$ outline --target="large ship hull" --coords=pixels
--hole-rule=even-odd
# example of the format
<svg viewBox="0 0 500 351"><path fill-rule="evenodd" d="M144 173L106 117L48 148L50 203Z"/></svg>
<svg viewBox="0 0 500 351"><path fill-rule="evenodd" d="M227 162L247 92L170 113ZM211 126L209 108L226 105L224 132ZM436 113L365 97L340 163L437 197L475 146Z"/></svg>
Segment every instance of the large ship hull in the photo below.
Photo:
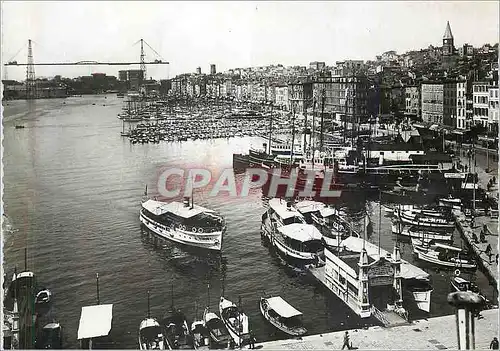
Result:
<svg viewBox="0 0 500 351"><path fill-rule="evenodd" d="M222 239L224 230L210 233L194 233L176 228L170 228L149 218L142 213L140 213L140 222L145 225L150 230L157 235L168 240L181 244L193 247L214 251L220 251L222 246Z"/></svg>

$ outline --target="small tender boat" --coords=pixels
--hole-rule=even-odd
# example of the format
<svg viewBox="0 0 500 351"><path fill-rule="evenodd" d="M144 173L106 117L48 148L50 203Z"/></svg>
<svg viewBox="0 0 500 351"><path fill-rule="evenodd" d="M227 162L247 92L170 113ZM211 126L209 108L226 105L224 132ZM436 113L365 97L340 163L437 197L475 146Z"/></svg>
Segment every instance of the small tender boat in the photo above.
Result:
<svg viewBox="0 0 500 351"><path fill-rule="evenodd" d="M26 127L23 125L16 125L15 128L18 129L23 129Z"/></svg>
<svg viewBox="0 0 500 351"><path fill-rule="evenodd" d="M419 259L445 267L457 268L460 269L476 269L476 264L471 257L459 248L440 243L432 243L429 247L419 246L414 246L414 251L417 255Z"/></svg>
<svg viewBox="0 0 500 351"><path fill-rule="evenodd" d="M274 326L287 334L294 336L301 336L307 333L307 329L303 327L301 319L302 313L289 304L279 296L266 298L260 298L260 310L263 316Z"/></svg>
<svg viewBox="0 0 500 351"><path fill-rule="evenodd" d="M402 224L396 222L392 224L392 231L394 234L398 234L403 236L407 236L413 238L422 238L425 240L437 240L451 242L452 240L452 234L445 232L434 231L426 230L419 230L417 226L406 227Z"/></svg>
<svg viewBox="0 0 500 351"><path fill-rule="evenodd" d="M209 332L210 337L216 345L222 345L226 346L231 338L231 337L224 323L215 313L211 312L207 306L204 312L203 320L205 326Z"/></svg>
<svg viewBox="0 0 500 351"><path fill-rule="evenodd" d="M240 347L244 345L248 342L250 338L249 329L249 323L248 316L241 311L234 303L228 300L221 296L219 306L219 310L222 320L228 331L230 335L233 339L237 347Z"/></svg>
<svg viewBox="0 0 500 351"><path fill-rule="evenodd" d="M480 290L478 286L474 283L458 276L456 276L452 278L450 283L453 290L458 292L459 291L470 291L475 293L480 294Z"/></svg>
<svg viewBox="0 0 500 351"><path fill-rule="evenodd" d="M159 323L156 319L152 318L145 318L140 324L138 337L139 341L140 350L165 350L165 339L163 334L162 329Z"/></svg>
<svg viewBox="0 0 500 351"><path fill-rule="evenodd" d="M62 328L59 323L53 322L54 323L49 323L44 326L40 334L37 338L35 342L35 349L62 349Z"/></svg>
<svg viewBox="0 0 500 351"><path fill-rule="evenodd" d="M35 304L45 304L50 302L51 298L51 292L47 289L43 289L36 294L35 300Z"/></svg>
<svg viewBox="0 0 500 351"><path fill-rule="evenodd" d="M179 310L173 308L168 312L167 312L162 322L164 329L164 333L167 346L170 350L177 349L194 349L193 339L188 326L185 315Z"/></svg>

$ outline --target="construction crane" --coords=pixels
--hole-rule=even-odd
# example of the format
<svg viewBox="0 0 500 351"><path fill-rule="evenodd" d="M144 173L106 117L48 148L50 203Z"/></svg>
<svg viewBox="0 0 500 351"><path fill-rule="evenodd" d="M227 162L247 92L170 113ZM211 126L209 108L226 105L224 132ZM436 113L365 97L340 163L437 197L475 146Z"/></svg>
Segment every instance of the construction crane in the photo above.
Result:
<svg viewBox="0 0 500 351"><path fill-rule="evenodd" d="M108 65L112 66L114 65L118 66L133 65L140 65L142 62L104 62L90 61L68 62L64 62L34 63L19 63L16 61L10 61L12 62L5 63L4 66L26 66L30 65L39 66L57 66L80 65ZM160 60L156 60L151 62L143 62L143 64L150 65L162 65L169 64L169 62L164 62Z"/></svg>

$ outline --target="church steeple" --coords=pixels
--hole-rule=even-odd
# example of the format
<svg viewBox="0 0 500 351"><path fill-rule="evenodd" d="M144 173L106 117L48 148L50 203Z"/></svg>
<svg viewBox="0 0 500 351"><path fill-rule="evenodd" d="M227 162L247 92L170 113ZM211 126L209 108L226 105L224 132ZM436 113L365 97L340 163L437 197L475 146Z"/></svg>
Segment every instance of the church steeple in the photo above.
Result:
<svg viewBox="0 0 500 351"><path fill-rule="evenodd" d="M444 35L443 36L443 40L445 39L449 39L453 40L453 37L449 21L447 21L447 24Z"/></svg>
<svg viewBox="0 0 500 351"><path fill-rule="evenodd" d="M443 56L450 56L454 54L454 40L451 29L449 21L448 20L446 27L445 32L443 36L443 43L442 52Z"/></svg>

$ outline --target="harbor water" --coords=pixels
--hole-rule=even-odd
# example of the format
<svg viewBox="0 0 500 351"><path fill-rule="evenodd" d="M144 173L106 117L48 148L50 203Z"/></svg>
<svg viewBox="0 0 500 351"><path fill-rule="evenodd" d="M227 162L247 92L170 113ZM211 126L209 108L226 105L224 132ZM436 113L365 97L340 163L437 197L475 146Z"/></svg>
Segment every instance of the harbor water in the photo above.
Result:
<svg viewBox="0 0 500 351"><path fill-rule="evenodd" d="M236 303L239 299L250 320L250 326L259 341L283 338L260 314L258 303L261 295L279 295L303 313L304 324L311 334L365 326L366 322L360 319L333 294L321 287L309 275L286 266L262 244L259 230L266 203L258 189L244 198L225 196L210 197L201 191L194 194L194 202L220 212L227 220L227 232L223 241L222 262L197 256L169 242L156 242L141 231L139 219L140 202L147 183L150 196L157 195L157 179L161 170L171 166L204 167L216 173L232 166L232 152L246 152L250 145L259 146L266 140L253 137L132 145L126 137L121 137L122 123L117 117L124 101L111 94L35 101L9 101L4 111L3 129L4 197L4 214L8 217L9 230L4 233L4 267L7 274L24 269L24 248L28 249L27 268L36 274L39 285L49 288L54 293L50 315L61 323L64 329L64 348L75 348L81 307L97 303L95 275L99 273L100 303L114 303L112 337L117 348L137 348L138 323L147 315L147 290L151 295L151 314L160 319L173 301L192 320L197 313L199 318L208 302L215 311L223 288L226 297ZM402 257L431 273L434 288L430 316L452 314L455 310L445 302L452 271L437 270L414 260L409 242L402 242ZM367 206L373 229L367 233L368 240L378 244L379 204L375 201L368 201ZM391 252L396 238L391 232L391 223L382 210L380 244ZM344 209L360 227L364 217L358 215L365 199L359 198L350 200ZM484 275L478 271L471 277L490 299L493 291ZM460 245L460 238L455 234L455 245Z"/></svg>

